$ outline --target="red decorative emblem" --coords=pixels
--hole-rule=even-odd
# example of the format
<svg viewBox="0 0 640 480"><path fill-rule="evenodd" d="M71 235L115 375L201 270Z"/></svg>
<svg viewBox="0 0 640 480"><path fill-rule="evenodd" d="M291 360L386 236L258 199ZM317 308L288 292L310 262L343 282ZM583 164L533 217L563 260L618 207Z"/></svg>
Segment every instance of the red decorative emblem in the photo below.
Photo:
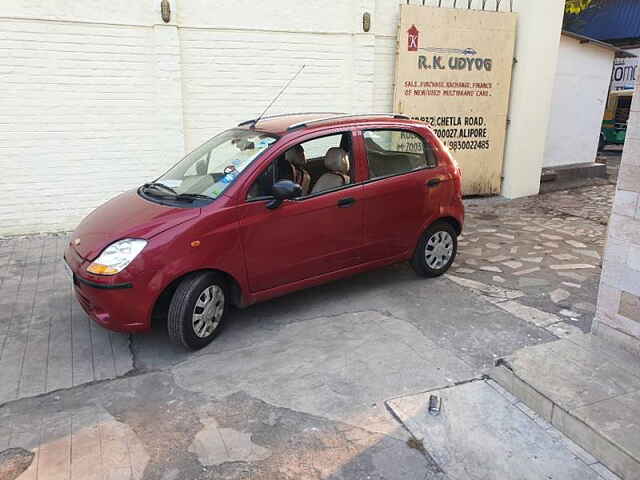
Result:
<svg viewBox="0 0 640 480"><path fill-rule="evenodd" d="M408 51L417 51L419 47L419 31L414 24L408 31Z"/></svg>

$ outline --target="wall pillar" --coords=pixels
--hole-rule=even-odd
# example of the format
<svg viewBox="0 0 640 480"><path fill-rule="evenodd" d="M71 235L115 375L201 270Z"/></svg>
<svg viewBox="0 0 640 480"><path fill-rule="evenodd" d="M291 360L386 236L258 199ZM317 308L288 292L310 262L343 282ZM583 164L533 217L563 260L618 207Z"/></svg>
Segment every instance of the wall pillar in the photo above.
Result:
<svg viewBox="0 0 640 480"><path fill-rule="evenodd" d="M593 326L593 332L617 342L629 350L640 353L640 94L634 95L628 122L627 135L620 167L612 214L610 218L597 306L596 316ZM637 93L640 87L636 86Z"/></svg>
<svg viewBox="0 0 640 480"><path fill-rule="evenodd" d="M361 0L352 4L353 29L352 42L352 53L353 63L351 67L351 113L373 112L374 96L375 62L375 51L376 45L374 32L376 19L374 18L375 6L375 0ZM365 12L369 12L372 20L369 32L364 32L362 20Z"/></svg>
<svg viewBox="0 0 640 480"><path fill-rule="evenodd" d="M177 0L171 0L171 21L167 24L162 22L159 6L161 2L157 2L157 23L153 25L153 42L155 94L154 111L155 135L160 157L154 160L168 167L178 161L185 153L184 117L183 112L181 49L177 20L178 16Z"/></svg>
<svg viewBox="0 0 640 480"><path fill-rule="evenodd" d="M564 1L554 0L520 0L514 3L514 11L518 12L515 55L517 60L513 70L509 112L503 171L502 195L508 198L514 198L538 194L539 184L544 154L559 46L564 7Z"/></svg>

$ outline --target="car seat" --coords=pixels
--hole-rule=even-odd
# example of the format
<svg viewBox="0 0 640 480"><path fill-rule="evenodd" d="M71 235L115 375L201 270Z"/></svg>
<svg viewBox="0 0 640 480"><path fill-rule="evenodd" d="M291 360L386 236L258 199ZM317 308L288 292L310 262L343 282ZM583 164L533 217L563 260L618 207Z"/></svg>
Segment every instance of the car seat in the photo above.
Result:
<svg viewBox="0 0 640 480"><path fill-rule="evenodd" d="M303 195L308 195L311 181L310 173L306 170L306 160L303 147L301 145L297 145L289 149L285 154L285 159L289 162L293 169L293 181L301 186L302 188Z"/></svg>
<svg viewBox="0 0 640 480"><path fill-rule="evenodd" d="M351 182L349 177L350 167L348 155L343 149L336 147L332 147L327 152L324 161L324 166L328 171L319 177L312 189L312 193L314 193L342 186Z"/></svg>

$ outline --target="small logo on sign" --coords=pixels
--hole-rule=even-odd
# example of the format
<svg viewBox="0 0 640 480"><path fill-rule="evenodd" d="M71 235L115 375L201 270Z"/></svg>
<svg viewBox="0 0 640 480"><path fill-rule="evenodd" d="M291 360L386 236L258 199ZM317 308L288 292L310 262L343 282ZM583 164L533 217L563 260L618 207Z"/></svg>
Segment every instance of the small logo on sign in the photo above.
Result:
<svg viewBox="0 0 640 480"><path fill-rule="evenodd" d="M419 47L419 31L414 24L408 31L408 51L418 51Z"/></svg>

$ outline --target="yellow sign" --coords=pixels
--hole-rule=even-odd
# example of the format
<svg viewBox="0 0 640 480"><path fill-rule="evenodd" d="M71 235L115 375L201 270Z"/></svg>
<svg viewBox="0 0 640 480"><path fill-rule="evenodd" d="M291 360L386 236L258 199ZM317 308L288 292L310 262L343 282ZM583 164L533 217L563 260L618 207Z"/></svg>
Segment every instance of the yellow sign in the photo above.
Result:
<svg viewBox="0 0 640 480"><path fill-rule="evenodd" d="M402 5L398 41L394 103L396 111L431 124L434 131L452 153L462 168L464 194L485 194L500 193L501 177L516 29L516 14L512 13ZM531 92L531 101L535 101L535 92Z"/></svg>

